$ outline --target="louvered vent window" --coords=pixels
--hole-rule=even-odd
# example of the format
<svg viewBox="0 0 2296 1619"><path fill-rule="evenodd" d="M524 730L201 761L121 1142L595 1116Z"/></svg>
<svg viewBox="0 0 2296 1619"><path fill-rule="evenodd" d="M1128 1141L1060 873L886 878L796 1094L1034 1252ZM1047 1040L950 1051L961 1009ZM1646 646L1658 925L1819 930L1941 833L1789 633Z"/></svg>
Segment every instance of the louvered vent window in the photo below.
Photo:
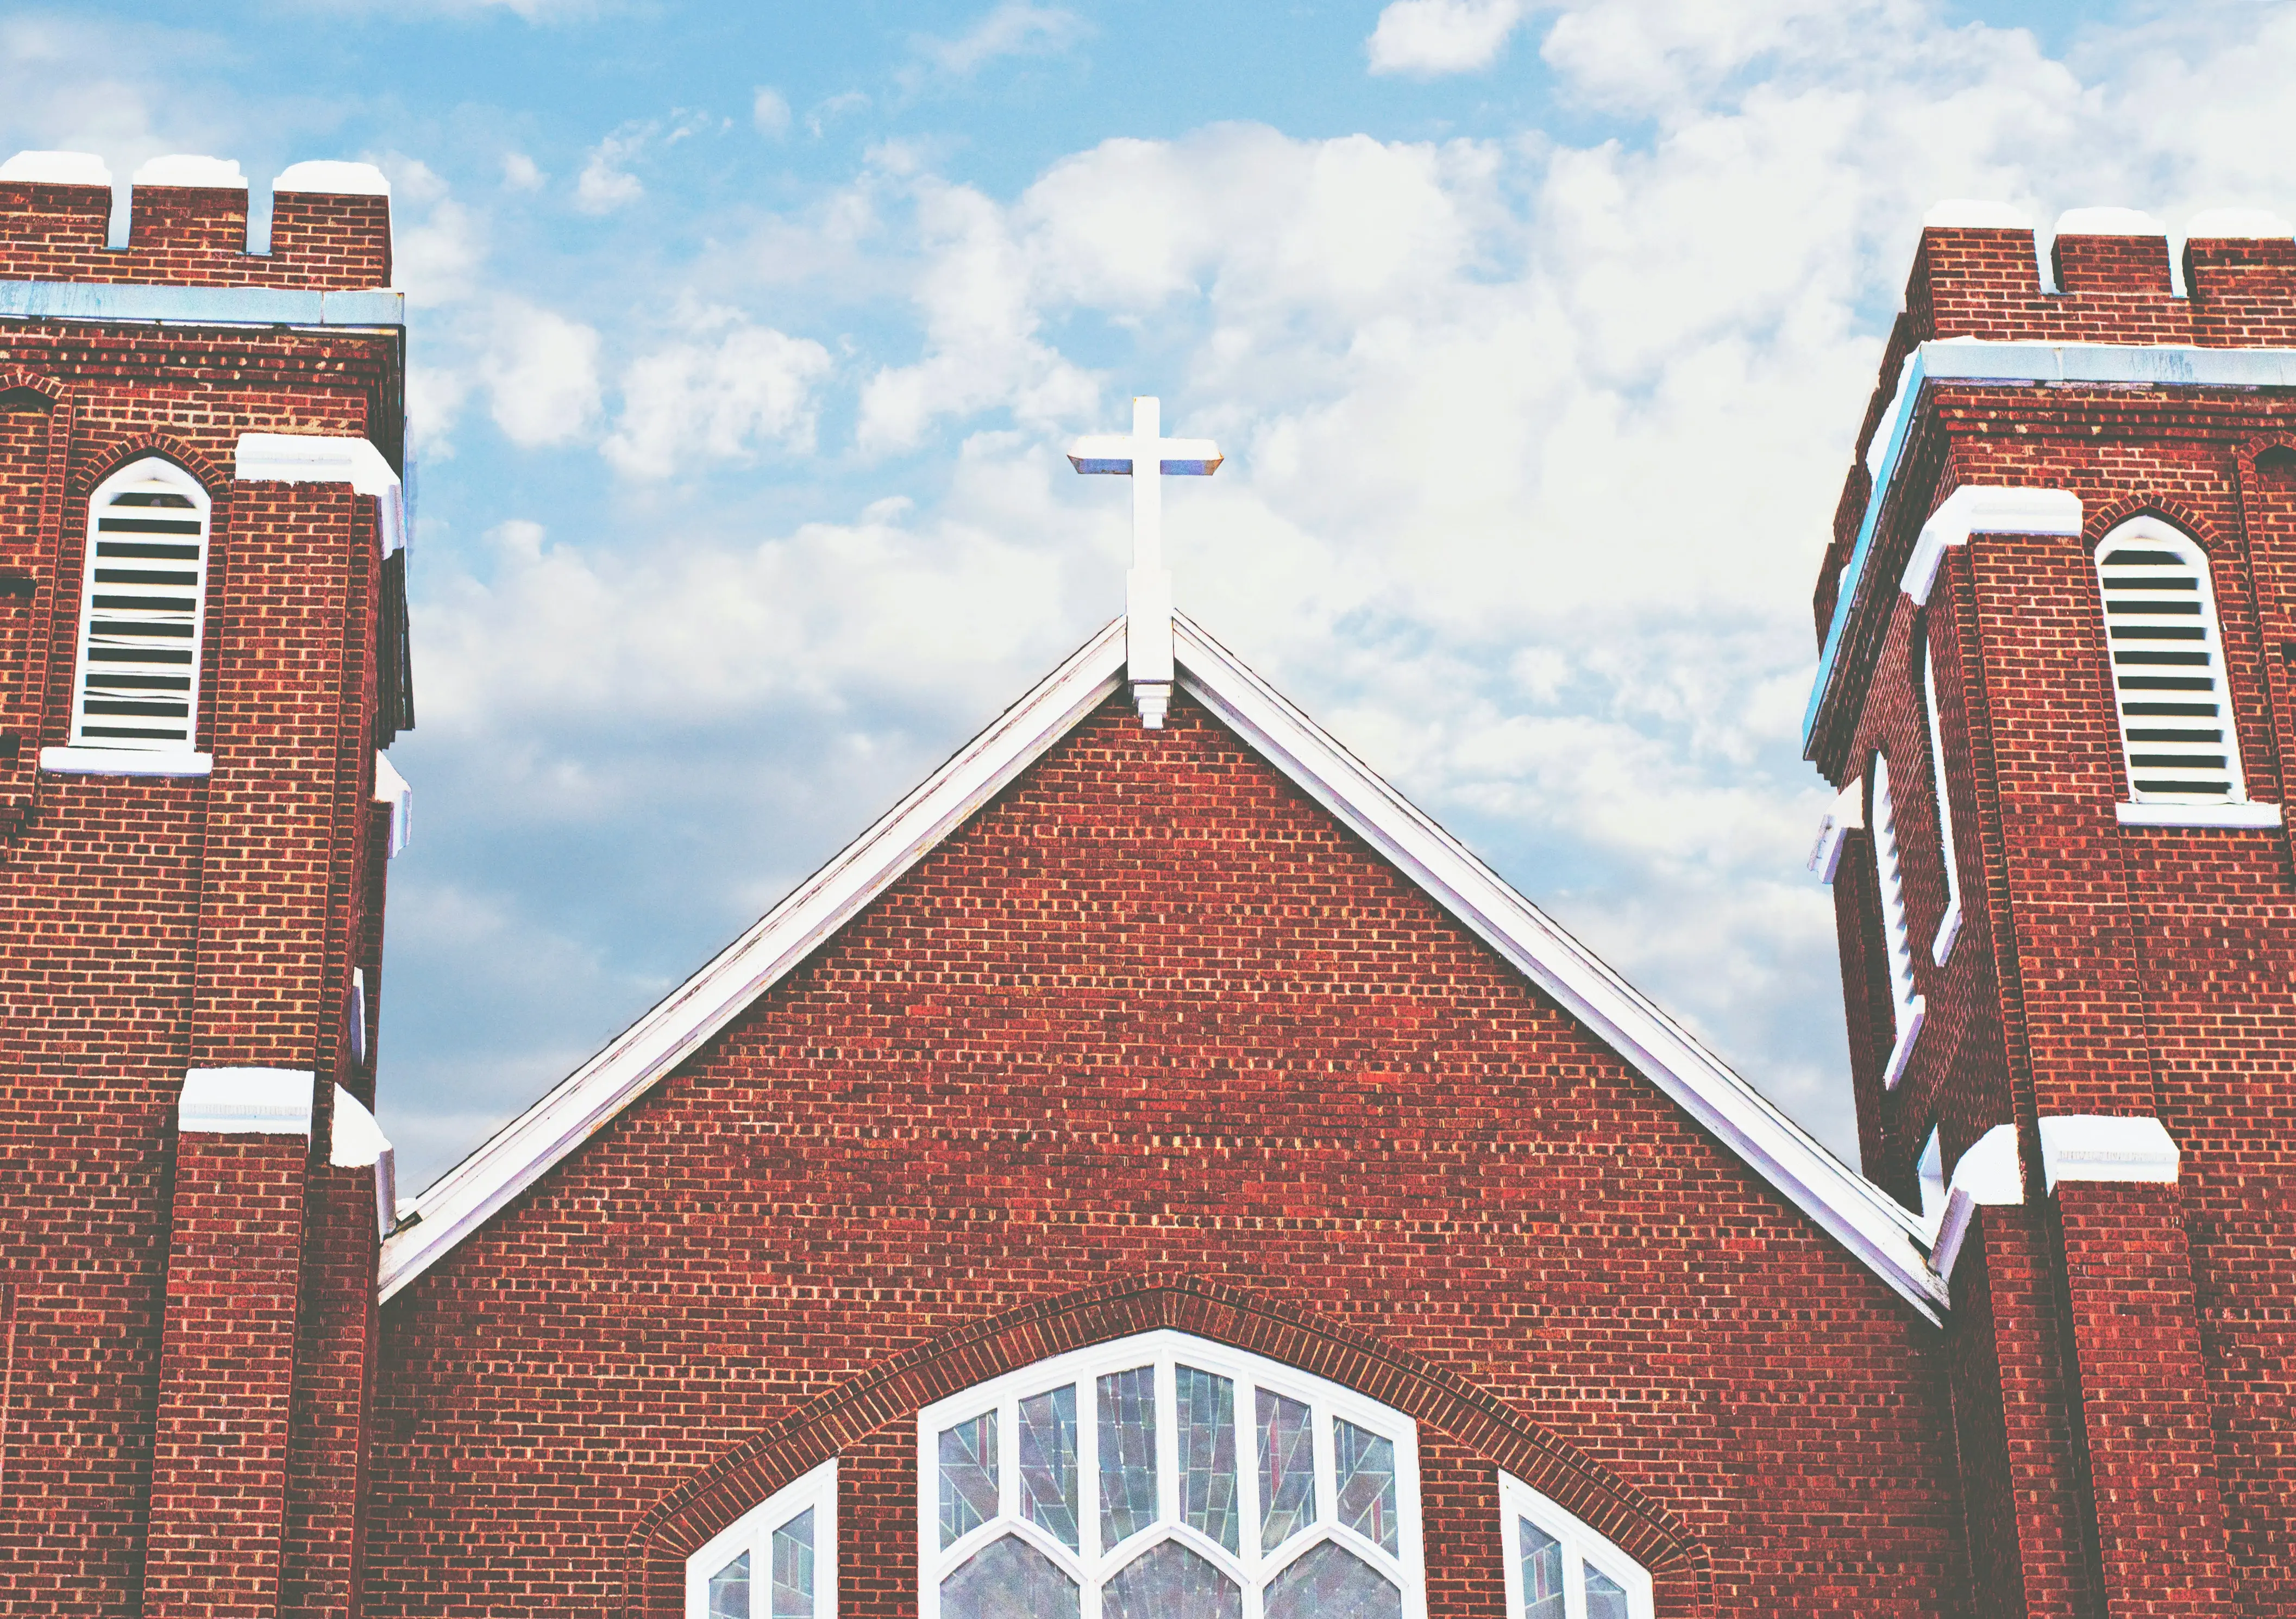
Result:
<svg viewBox="0 0 2296 1619"><path fill-rule="evenodd" d="M2217 614L2205 557L2194 542L2155 519L2136 519L2115 530L2097 549L2096 559L2125 757L2135 802L2239 802L2245 799L2225 672Z"/></svg>
<svg viewBox="0 0 2296 1619"><path fill-rule="evenodd" d="M1947 904L1931 947L1932 959L1940 966L1948 960L1960 929L1962 908L1955 842L1945 759L1944 736L1937 694L1936 661L1925 631L1922 668L1923 686L1929 745L1931 758L1940 855L1946 883Z"/></svg>
<svg viewBox="0 0 2296 1619"><path fill-rule="evenodd" d="M83 598L79 668L74 695L72 742L86 747L188 752L193 744L210 501L196 480L172 464L154 458L134 463L99 486L91 505L88 557Z"/></svg>
<svg viewBox="0 0 2296 1619"><path fill-rule="evenodd" d="M1901 848L1891 795L1887 759L1877 752L1873 761L1871 820L1882 906L1885 950L1892 1004L1895 1040L1884 1071L1884 1087L1895 1088L1924 1016L1924 1002L1915 991L1908 923L1904 892Z"/></svg>

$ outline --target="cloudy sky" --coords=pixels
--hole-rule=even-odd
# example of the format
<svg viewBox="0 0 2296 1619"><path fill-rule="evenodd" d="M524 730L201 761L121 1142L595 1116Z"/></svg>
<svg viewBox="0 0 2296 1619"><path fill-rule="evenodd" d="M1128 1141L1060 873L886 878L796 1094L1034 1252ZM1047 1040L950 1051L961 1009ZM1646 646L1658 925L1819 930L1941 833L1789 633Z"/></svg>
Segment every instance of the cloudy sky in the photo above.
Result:
<svg viewBox="0 0 2296 1619"><path fill-rule="evenodd" d="M2047 226L2067 206L2129 204L2180 226L2203 205L2296 206L2292 11L2258 4L2088 6L1881 0L930 0L766 5L651 0L284 0L198 7L0 5L0 146L96 151L119 175L168 152L235 157L257 183L302 158L370 159L394 178L400 285L409 293L421 505L413 572L420 727L393 751L418 793L414 842L393 870L381 1113L419 1188L680 980L1120 607L1128 540L1123 486L1071 476L1057 448L1070 434L1122 425L1133 392L1161 395L1168 431L1218 437L1227 466L1167 493L1178 602L1846 1155L1855 1158L1828 898L1802 866L1825 797L1795 740L1813 662L1809 588L1923 209L1942 196L2008 199Z"/></svg>

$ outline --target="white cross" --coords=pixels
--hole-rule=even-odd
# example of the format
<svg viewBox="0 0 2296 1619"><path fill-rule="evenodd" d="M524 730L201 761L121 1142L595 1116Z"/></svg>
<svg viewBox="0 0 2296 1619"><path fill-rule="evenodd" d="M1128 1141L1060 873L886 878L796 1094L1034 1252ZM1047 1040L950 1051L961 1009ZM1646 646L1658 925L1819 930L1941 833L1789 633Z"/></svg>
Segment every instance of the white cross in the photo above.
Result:
<svg viewBox="0 0 2296 1619"><path fill-rule="evenodd" d="M1161 438L1159 399L1136 396L1131 433L1091 435L1075 440L1067 454L1077 473L1133 476L1135 556L1127 581L1127 667L1134 698L1144 728L1160 728L1168 705L1174 676L1171 585L1161 555L1161 475L1210 476L1224 459L1212 440ZM1136 470L1145 463L1159 475L1142 476Z"/></svg>

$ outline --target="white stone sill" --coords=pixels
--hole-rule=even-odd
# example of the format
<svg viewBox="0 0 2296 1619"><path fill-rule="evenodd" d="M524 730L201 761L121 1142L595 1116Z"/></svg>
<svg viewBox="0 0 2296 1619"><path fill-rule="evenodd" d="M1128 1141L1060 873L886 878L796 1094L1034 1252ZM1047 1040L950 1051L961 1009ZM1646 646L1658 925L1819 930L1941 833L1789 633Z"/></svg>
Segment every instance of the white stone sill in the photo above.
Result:
<svg viewBox="0 0 2296 1619"><path fill-rule="evenodd" d="M2163 802L2144 803L2121 802L2115 805L2118 825L2133 826L2184 827L2272 828L2283 825L2283 811L2281 804L2259 802L2186 804Z"/></svg>
<svg viewBox="0 0 2296 1619"><path fill-rule="evenodd" d="M209 776L212 769L212 755L203 752L170 752L70 746L53 746L41 749L38 767L43 773L63 776L117 776L183 777Z"/></svg>
<svg viewBox="0 0 2296 1619"><path fill-rule="evenodd" d="M1884 1091L1894 1091L1902 1078L1917 1039L1925 1021L1925 998L1915 996L1906 1009L1903 1021L1883 1072Z"/></svg>

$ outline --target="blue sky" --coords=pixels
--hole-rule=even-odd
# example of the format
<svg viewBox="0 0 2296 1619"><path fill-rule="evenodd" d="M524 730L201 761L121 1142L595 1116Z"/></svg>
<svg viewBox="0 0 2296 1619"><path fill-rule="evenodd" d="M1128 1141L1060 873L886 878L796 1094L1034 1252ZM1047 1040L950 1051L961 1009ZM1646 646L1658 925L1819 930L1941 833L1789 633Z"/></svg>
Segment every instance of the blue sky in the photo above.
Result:
<svg viewBox="0 0 2296 1619"><path fill-rule="evenodd" d="M1829 900L1801 864L1826 798L1794 741L1813 662L1808 595L1923 208L1943 196L2000 197L2049 222L2072 205L2145 207L2176 231L2203 205L2287 207L2296 19L2285 6L2072 7L1854 0L1201 4L1196 0L745 6L540 0L273 0L261 5L0 7L0 147L97 151L119 176L167 152L235 157L257 183L302 158L365 158L390 174L412 341L422 502L413 572L420 727L393 751L417 793L414 842L393 869L380 1109L412 1187L454 1161L693 969L1121 605L1125 504L1058 458L1069 434L1121 426L1131 392L1160 394L1168 431L1219 437L1231 459L1217 479L1167 495L1178 601L1833 1144L1854 1156Z"/></svg>

